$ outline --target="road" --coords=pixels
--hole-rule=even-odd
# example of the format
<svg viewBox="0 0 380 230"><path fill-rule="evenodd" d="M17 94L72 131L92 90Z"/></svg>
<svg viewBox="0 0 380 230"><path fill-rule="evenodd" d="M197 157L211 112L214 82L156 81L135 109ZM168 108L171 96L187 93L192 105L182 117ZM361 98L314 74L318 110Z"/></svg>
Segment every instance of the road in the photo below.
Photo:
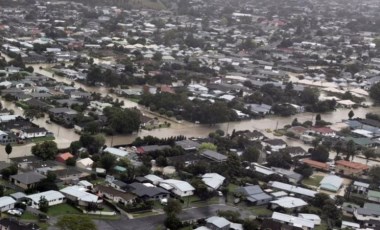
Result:
<svg viewBox="0 0 380 230"><path fill-rule="evenodd" d="M155 230L162 225L165 219L165 214L157 215L136 219L129 219L123 216L120 220L115 221L95 220L95 223L98 229L105 230L118 230L122 229L129 230L129 229L134 230ZM217 211L221 210L223 211L228 210L239 211L239 209L234 207L224 205L220 205L216 204L217 205L211 205L206 207L194 208L183 210L179 217L182 220L191 220L210 217L217 214Z"/></svg>

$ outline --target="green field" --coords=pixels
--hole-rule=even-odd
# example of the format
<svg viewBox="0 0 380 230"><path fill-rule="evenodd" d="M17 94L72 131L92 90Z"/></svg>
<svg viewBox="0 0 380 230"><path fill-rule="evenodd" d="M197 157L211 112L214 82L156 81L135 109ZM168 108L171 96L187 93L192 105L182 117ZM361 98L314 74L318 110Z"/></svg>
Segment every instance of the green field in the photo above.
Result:
<svg viewBox="0 0 380 230"><path fill-rule="evenodd" d="M323 176L315 175L303 180L302 182L304 185L315 186L313 187L318 187L320 182L323 178Z"/></svg>
<svg viewBox="0 0 380 230"><path fill-rule="evenodd" d="M47 211L48 216L54 216L70 214L81 214L81 212L75 208L68 204L64 203L65 204L61 204L49 207L48 212Z"/></svg>

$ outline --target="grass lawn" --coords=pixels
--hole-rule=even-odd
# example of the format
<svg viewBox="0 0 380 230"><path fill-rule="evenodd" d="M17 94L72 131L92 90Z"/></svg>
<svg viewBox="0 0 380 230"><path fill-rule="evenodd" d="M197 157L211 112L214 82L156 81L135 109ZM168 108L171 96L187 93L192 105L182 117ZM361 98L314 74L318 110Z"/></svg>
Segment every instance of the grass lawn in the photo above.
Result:
<svg viewBox="0 0 380 230"><path fill-rule="evenodd" d="M327 224L325 222L321 222L321 225L315 226L315 230L327 230L328 228Z"/></svg>
<svg viewBox="0 0 380 230"><path fill-rule="evenodd" d="M157 215L160 213L156 212L148 211L144 211L142 212L138 212L131 214L134 218L141 218L151 216Z"/></svg>
<svg viewBox="0 0 380 230"><path fill-rule="evenodd" d="M69 214L82 214L77 209L68 204L64 203L65 204L61 204L50 207L49 208L48 213L47 211L48 216L55 216Z"/></svg>
<svg viewBox="0 0 380 230"><path fill-rule="evenodd" d="M265 207L261 206L253 206L251 207L246 208L248 209L254 214L258 216L265 215L270 215L274 212L270 210Z"/></svg>
<svg viewBox="0 0 380 230"><path fill-rule="evenodd" d="M323 178L324 177L319 175L315 175L313 176L312 176L308 178L303 180L302 182L304 185L315 186L313 187L318 187L320 182Z"/></svg>
<svg viewBox="0 0 380 230"><path fill-rule="evenodd" d="M44 137L40 137L34 138L33 137L32 142L36 143L40 142L49 141L55 140L55 137L53 136L46 136Z"/></svg>
<svg viewBox="0 0 380 230"><path fill-rule="evenodd" d="M38 220L38 216L35 215L29 212L24 212L23 215L21 215L20 219L23 220Z"/></svg>
<svg viewBox="0 0 380 230"><path fill-rule="evenodd" d="M142 99L140 98L127 98L127 100L137 103Z"/></svg>

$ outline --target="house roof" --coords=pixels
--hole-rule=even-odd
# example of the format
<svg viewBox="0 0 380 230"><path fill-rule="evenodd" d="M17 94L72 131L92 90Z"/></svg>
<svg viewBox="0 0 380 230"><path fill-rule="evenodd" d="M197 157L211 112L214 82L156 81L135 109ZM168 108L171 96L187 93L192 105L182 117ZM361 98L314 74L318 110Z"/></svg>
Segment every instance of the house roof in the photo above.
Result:
<svg viewBox="0 0 380 230"><path fill-rule="evenodd" d="M144 184L136 182L132 183L127 186L129 187L131 192L140 197L144 197L145 196L150 197L154 197L161 194L166 194L170 193L166 190L162 188L153 186L147 186Z"/></svg>
<svg viewBox="0 0 380 230"><path fill-rule="evenodd" d="M373 190L369 190L367 194L368 199L370 197L371 197L380 199L380 192L378 191Z"/></svg>
<svg viewBox="0 0 380 230"><path fill-rule="evenodd" d="M222 217L217 216L213 216L208 218L207 217L206 222L211 224L221 229L226 227L230 225L230 222L226 219Z"/></svg>
<svg viewBox="0 0 380 230"><path fill-rule="evenodd" d="M287 209L301 207L307 205L308 205L308 203L301 199L293 197L282 197L277 200L271 201L271 203L279 205L280 207L287 208Z"/></svg>
<svg viewBox="0 0 380 230"><path fill-rule="evenodd" d="M11 176L12 179L19 181L23 184L29 185L27 184L33 184L38 182L46 178L46 177L38 173L31 171L32 172L28 172Z"/></svg>
<svg viewBox="0 0 380 230"><path fill-rule="evenodd" d="M289 223L294 226L297 227L303 228L306 227L312 229L314 228L314 222L306 219L289 215L281 213L275 212L273 212L272 217L273 220L277 220L277 221Z"/></svg>
<svg viewBox="0 0 380 230"><path fill-rule="evenodd" d="M356 162L352 162L344 160L340 160L335 162L336 165L342 165L342 166L354 169L363 170L367 170L369 167L367 165Z"/></svg>
<svg viewBox="0 0 380 230"><path fill-rule="evenodd" d="M215 151L209 150L205 150L200 154L203 156L209 159L217 161L223 161L227 160L227 156L226 156Z"/></svg>
<svg viewBox="0 0 380 230"><path fill-rule="evenodd" d="M102 185L96 185L95 188L96 191L100 191L100 192L104 193L117 197L119 197L127 201L132 200L136 198L136 196L130 193L126 192L122 192L118 190L108 186Z"/></svg>
<svg viewBox="0 0 380 230"><path fill-rule="evenodd" d="M286 142L281 139L269 139L262 141L273 146L287 145L286 144Z"/></svg>
<svg viewBox="0 0 380 230"><path fill-rule="evenodd" d="M189 182L173 179L166 179L168 180L161 181L160 184L161 187L161 184L168 185L177 189L183 192L188 191L193 191L196 189L193 186L188 183Z"/></svg>
<svg viewBox="0 0 380 230"><path fill-rule="evenodd" d="M50 191L47 191L30 195L26 197L32 200L36 203L39 203L39 201L41 197L45 197L48 201L50 200L59 199L63 199L65 196L60 192L52 190L48 190Z"/></svg>
<svg viewBox="0 0 380 230"><path fill-rule="evenodd" d="M87 189L81 186L73 185L75 186L69 186L64 188L59 191L63 193L63 194L71 196L77 198L78 201L93 202L98 202L98 196L90 193L86 192Z"/></svg>
<svg viewBox="0 0 380 230"><path fill-rule="evenodd" d="M16 202L12 197L8 196L2 196L4 197L0 197L0 207L2 207L10 205L16 203Z"/></svg>
<svg viewBox="0 0 380 230"><path fill-rule="evenodd" d="M86 166L91 166L93 164L93 160L90 158L83 158L85 159L81 159L76 162L79 163L80 163Z"/></svg>
<svg viewBox="0 0 380 230"><path fill-rule="evenodd" d="M216 173L207 173L202 176L202 181L208 186L214 189L218 189L223 183L225 179L226 178Z"/></svg>
<svg viewBox="0 0 380 230"><path fill-rule="evenodd" d="M309 159L303 159L302 162L314 168L323 169L323 170L327 170L329 169L329 165L326 163L316 161Z"/></svg>
<svg viewBox="0 0 380 230"><path fill-rule="evenodd" d="M340 188L343 182L343 179L341 177L334 175L326 175L320 182L320 187L324 189L336 191Z"/></svg>
<svg viewBox="0 0 380 230"><path fill-rule="evenodd" d="M143 177L145 177L145 178L154 183L160 182L164 180L164 179L160 177L153 174L149 174Z"/></svg>
<svg viewBox="0 0 380 230"><path fill-rule="evenodd" d="M127 151L116 148L110 147L108 147L104 149L103 152L107 152L113 155L120 157L124 157L128 155L128 152Z"/></svg>
<svg viewBox="0 0 380 230"><path fill-rule="evenodd" d="M267 184L274 188L292 193L294 193L306 196L313 197L314 197L317 192L312 190L303 188L288 184L276 181L271 181Z"/></svg>
<svg viewBox="0 0 380 230"><path fill-rule="evenodd" d="M312 131L324 134L335 133L335 131L328 127L313 127L309 129L313 130Z"/></svg>
<svg viewBox="0 0 380 230"><path fill-rule="evenodd" d="M190 140L184 140L180 141L176 141L175 144L181 147L185 150L195 150L199 148L200 144L197 142Z"/></svg>
<svg viewBox="0 0 380 230"><path fill-rule="evenodd" d="M71 153L67 152L66 153L62 153L57 155L57 157L62 159L66 161L68 159L74 157Z"/></svg>
<svg viewBox="0 0 380 230"><path fill-rule="evenodd" d="M321 219L318 215L314 214L304 213L299 213L299 215L298 213L299 217L309 220L313 220L311 221L317 220L321 220Z"/></svg>
<svg viewBox="0 0 380 230"><path fill-rule="evenodd" d="M4 218L0 219L0 228L4 227L8 230L32 230L39 229L38 225L34 223L30 223L28 224L20 222L17 220L9 218Z"/></svg>

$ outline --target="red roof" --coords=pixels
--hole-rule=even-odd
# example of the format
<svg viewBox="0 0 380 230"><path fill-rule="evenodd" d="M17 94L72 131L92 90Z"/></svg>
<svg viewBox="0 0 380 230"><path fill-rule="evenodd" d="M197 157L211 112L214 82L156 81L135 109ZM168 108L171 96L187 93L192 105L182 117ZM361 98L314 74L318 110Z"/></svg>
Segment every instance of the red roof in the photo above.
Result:
<svg viewBox="0 0 380 230"><path fill-rule="evenodd" d="M314 168L323 169L323 170L327 170L329 169L329 165L326 163L321 162L312 160L310 159L303 159L302 162Z"/></svg>
<svg viewBox="0 0 380 230"><path fill-rule="evenodd" d="M341 165L349 168L363 170L367 170L369 167L367 165L360 163L356 162L352 162L344 160L340 160L335 162L336 165Z"/></svg>
<svg viewBox="0 0 380 230"><path fill-rule="evenodd" d="M312 127L311 130L312 130L319 133L335 133L335 131L328 127Z"/></svg>
<svg viewBox="0 0 380 230"><path fill-rule="evenodd" d="M62 153L58 155L57 154L57 158L59 158L65 161L70 158L73 158L74 157L71 153L67 152L66 153Z"/></svg>

